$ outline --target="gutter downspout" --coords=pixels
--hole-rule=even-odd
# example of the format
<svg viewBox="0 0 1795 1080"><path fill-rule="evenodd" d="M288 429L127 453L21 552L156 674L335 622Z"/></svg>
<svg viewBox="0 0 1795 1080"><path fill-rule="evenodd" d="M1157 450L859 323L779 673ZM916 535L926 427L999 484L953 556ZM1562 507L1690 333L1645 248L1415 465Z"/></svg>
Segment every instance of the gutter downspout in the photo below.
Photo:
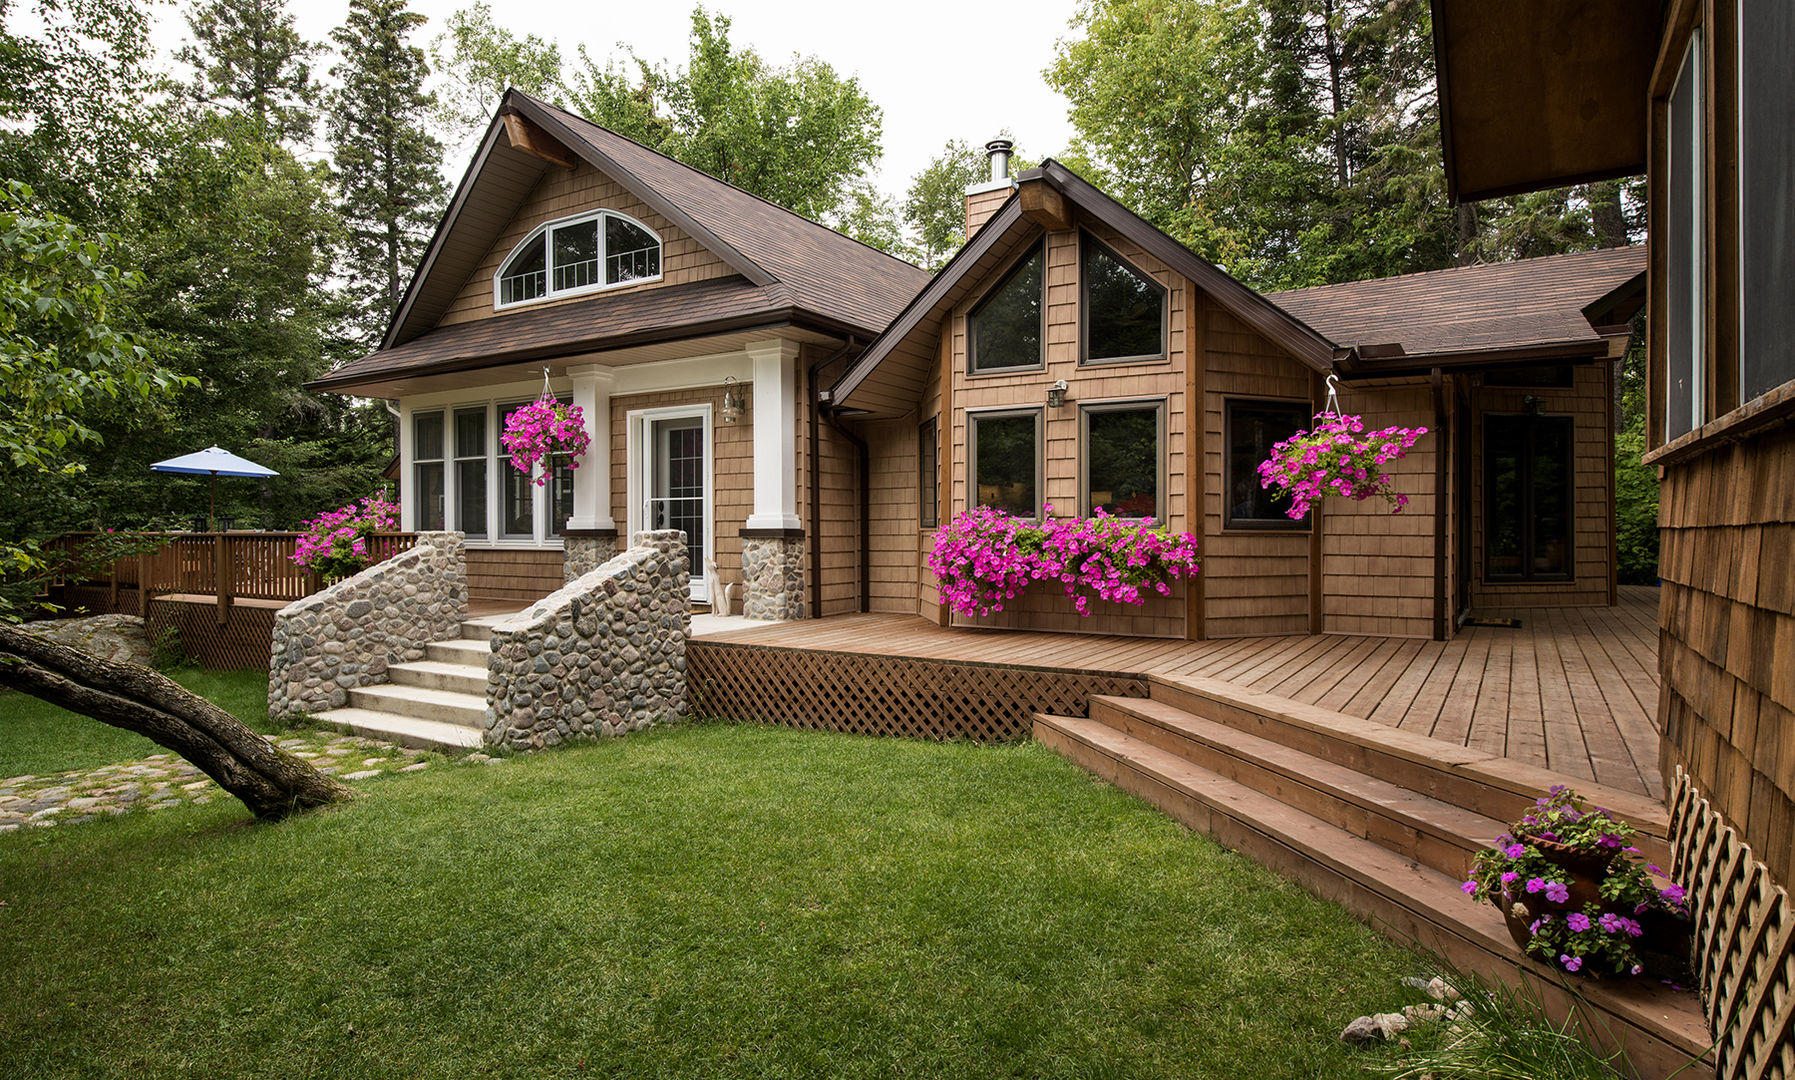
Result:
<svg viewBox="0 0 1795 1080"><path fill-rule="evenodd" d="M822 569L821 562L822 546L820 514L820 439L819 426L824 415L817 378L819 371L845 356L857 346L855 336L849 335L843 346L807 368L807 385L811 414L810 418L808 458L810 470L808 509L810 559L810 618L821 618ZM831 418L830 427L837 427Z"/></svg>

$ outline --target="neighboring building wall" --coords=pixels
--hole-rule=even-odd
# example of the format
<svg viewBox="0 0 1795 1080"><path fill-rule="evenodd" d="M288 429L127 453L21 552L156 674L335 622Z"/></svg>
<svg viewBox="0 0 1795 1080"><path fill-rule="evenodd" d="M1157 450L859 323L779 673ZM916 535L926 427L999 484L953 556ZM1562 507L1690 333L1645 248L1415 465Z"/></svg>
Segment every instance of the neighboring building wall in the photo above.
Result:
<svg viewBox="0 0 1795 1080"><path fill-rule="evenodd" d="M533 303L495 313L493 306L493 275L522 238L543 223L591 210L610 209L629 215L653 229L662 240L662 278L658 281L612 290L633 292L731 275L734 270L618 184L582 161L572 170L550 167L483 262L475 269L439 324L444 326L588 298L591 294Z"/></svg>
<svg viewBox="0 0 1795 1080"><path fill-rule="evenodd" d="M560 588L563 583L563 550L551 549L482 547L467 549L466 556L468 590L471 599L514 603L520 606L535 602Z"/></svg>
<svg viewBox="0 0 1795 1080"><path fill-rule="evenodd" d="M1613 555L1612 448L1613 444L1612 365L1602 362L1575 366L1572 388L1518 388L1474 386L1471 390L1470 435L1470 603L1473 608L1606 605L1612 603ZM1527 583L1488 582L1484 579L1487 500L1483 466L1483 417L1489 413L1523 414L1528 396L1543 398L1543 414L1575 418L1572 581Z"/></svg>
<svg viewBox="0 0 1795 1080"><path fill-rule="evenodd" d="M1205 545L1200 557L1205 590L1206 632L1209 638L1310 633L1310 535L1309 531L1224 530L1224 399L1231 397L1286 399L1312 403L1315 378L1313 372L1207 299L1200 306L1201 338L1209 361L1204 376L1205 414Z"/></svg>
<svg viewBox="0 0 1795 1080"><path fill-rule="evenodd" d="M919 514L918 423L913 416L894 421L866 425L863 429L869 445L871 467L868 610L876 612L915 613L917 608Z"/></svg>

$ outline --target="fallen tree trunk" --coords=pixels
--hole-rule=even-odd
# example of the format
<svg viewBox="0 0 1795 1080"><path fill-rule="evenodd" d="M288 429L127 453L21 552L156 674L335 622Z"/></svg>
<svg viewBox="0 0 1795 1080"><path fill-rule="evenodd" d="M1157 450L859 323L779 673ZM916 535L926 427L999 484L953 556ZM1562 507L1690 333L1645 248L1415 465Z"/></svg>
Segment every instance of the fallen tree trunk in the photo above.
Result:
<svg viewBox="0 0 1795 1080"><path fill-rule="evenodd" d="M141 734L192 763L239 800L258 818L274 820L298 811L353 799L355 790L280 749L226 711L153 670L133 664L110 662L0 623L0 686L13 688L110 725Z"/></svg>

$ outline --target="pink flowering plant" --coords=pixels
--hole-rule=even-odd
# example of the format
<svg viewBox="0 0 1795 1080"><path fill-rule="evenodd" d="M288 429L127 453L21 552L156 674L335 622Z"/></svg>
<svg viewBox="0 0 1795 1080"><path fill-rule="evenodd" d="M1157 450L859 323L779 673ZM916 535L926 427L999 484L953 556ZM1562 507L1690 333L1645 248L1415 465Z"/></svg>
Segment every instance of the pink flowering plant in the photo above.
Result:
<svg viewBox="0 0 1795 1080"><path fill-rule="evenodd" d="M378 561L371 542L373 533L397 529L400 508L381 493L325 513L304 523L302 532L297 539L292 561L303 569L319 573L329 583L352 575Z"/></svg>
<svg viewBox="0 0 1795 1080"><path fill-rule="evenodd" d="M1664 942L1649 939L1669 921L1687 920L1687 893L1678 885L1654 881L1667 878L1660 868L1636 861L1632 826L1599 807L1585 807L1571 789L1559 785L1477 857L1462 890L1474 900L1487 899L1527 927L1525 951L1567 971L1589 975L1638 975L1646 970L1647 951L1665 952Z"/></svg>
<svg viewBox="0 0 1795 1080"><path fill-rule="evenodd" d="M590 446L590 437L586 431L582 408L544 397L520 408L507 415L501 441L517 470L529 474L540 460L546 463L553 454L564 454L568 468L576 468ZM546 467L533 481L539 486L545 486L551 477Z"/></svg>
<svg viewBox="0 0 1795 1080"><path fill-rule="evenodd" d="M1001 612L1006 604L1037 583L1059 584L1081 616L1089 616L1091 598L1140 606L1150 594L1169 595L1171 579L1197 574L1196 537L1155 527L1151 521L1122 520L1099 512L1091 518L1053 518L1050 503L1042 523L1016 518L999 509L979 505L963 513L938 532L927 565L938 579L941 599L962 616L987 616Z"/></svg>
<svg viewBox="0 0 1795 1080"><path fill-rule="evenodd" d="M1263 488L1275 488L1274 496L1292 500L1287 516L1299 520L1326 496L1343 496L1360 500L1380 495L1393 505L1392 513L1401 512L1409 498L1395 489L1391 475L1383 469L1390 462L1402 457L1428 429L1395 426L1367 433L1360 417L1327 412L1317 414L1314 430L1299 432L1272 447L1271 456L1257 467Z"/></svg>

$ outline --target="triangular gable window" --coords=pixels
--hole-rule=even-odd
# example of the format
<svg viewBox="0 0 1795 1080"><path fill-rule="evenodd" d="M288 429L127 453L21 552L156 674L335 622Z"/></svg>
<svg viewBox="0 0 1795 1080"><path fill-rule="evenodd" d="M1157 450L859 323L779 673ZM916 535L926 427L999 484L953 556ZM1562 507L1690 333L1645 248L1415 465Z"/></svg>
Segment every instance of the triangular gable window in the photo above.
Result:
<svg viewBox="0 0 1795 1080"><path fill-rule="evenodd" d="M661 278L661 241L643 224L615 211L598 211L547 223L539 227L514 248L495 276L495 308L500 308Z"/></svg>

